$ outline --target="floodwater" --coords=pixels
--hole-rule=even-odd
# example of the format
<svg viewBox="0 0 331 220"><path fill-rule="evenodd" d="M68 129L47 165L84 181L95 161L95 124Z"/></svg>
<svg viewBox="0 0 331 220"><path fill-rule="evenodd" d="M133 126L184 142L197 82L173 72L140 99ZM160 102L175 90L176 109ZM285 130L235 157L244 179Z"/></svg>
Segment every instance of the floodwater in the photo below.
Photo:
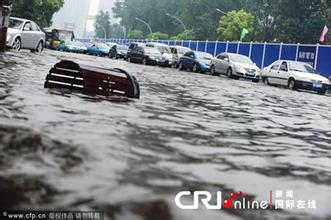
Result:
<svg viewBox="0 0 331 220"><path fill-rule="evenodd" d="M104 211L107 219L181 220L240 219L331 219L331 97L307 92L293 92L286 89L243 81L230 80L224 77L215 77L163 68L126 63L105 58L46 51L42 55L32 54L27 51L0 53L0 210L97 210ZM114 102L104 99L43 89L45 77L51 66L62 59L67 59L98 66L123 68L135 75L141 85L141 99L128 102ZM217 190L222 192L225 198L232 192L243 191L256 201L269 200L269 191L283 191L284 195L277 199L305 200L315 200L317 208L277 210L207 210L201 206L198 210L180 210L173 201L178 191L212 191L214 203ZM285 197L285 191L293 191L293 198ZM193 202L187 197L186 202Z"/></svg>

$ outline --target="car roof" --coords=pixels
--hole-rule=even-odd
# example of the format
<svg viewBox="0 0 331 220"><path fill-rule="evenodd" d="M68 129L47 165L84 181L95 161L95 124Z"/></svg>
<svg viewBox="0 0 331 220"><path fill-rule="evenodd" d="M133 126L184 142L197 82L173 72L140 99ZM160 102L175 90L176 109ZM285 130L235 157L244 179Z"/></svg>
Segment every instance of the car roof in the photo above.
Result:
<svg viewBox="0 0 331 220"><path fill-rule="evenodd" d="M168 47L173 48L187 49L192 50L190 48L182 46L173 45Z"/></svg>
<svg viewBox="0 0 331 220"><path fill-rule="evenodd" d="M29 21L31 20L21 18L13 17L9 17L12 19L19 20L25 22L25 21Z"/></svg>
<svg viewBox="0 0 331 220"><path fill-rule="evenodd" d="M149 42L145 44L147 45L151 45L160 46L164 46L169 47L169 45L161 43Z"/></svg>

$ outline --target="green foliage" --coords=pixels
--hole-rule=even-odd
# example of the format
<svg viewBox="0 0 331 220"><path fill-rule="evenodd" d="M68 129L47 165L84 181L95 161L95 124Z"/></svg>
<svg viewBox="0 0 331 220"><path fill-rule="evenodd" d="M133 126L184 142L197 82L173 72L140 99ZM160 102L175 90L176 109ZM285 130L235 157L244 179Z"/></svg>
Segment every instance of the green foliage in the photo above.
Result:
<svg viewBox="0 0 331 220"><path fill-rule="evenodd" d="M35 21L41 28L43 28L51 26L52 22L51 22L53 14L59 10L63 5L64 4L64 0L17 0L13 1L12 17L13 16L28 19Z"/></svg>
<svg viewBox="0 0 331 220"><path fill-rule="evenodd" d="M185 31L177 35L170 38L172 40L180 41L181 40L196 40L196 37L193 31L189 31L185 32Z"/></svg>
<svg viewBox="0 0 331 220"><path fill-rule="evenodd" d="M194 38L200 40L214 40L218 39L239 40L242 27L234 24L229 17L226 21L228 23L233 23L234 27L222 27L219 23L221 14L216 11L216 7L228 13L233 10L240 11L243 9L254 17L252 23L250 15L247 20L244 14L243 22L248 23L250 33L245 37L245 41L251 40L256 41L275 41L309 43L317 43L324 24L330 24L331 14L331 1L327 0L221 0L160 0L125 0L117 2L113 10L116 17L121 18L121 24L131 30L136 29L143 30L146 36L149 32L145 25L135 20L136 17L144 20L151 25L153 31L166 33L174 39L185 39L181 33L183 32L183 26L176 20L166 15L168 13L177 17L184 22L188 29L194 29ZM224 28L225 33L220 33L219 28Z"/></svg>
<svg viewBox="0 0 331 220"><path fill-rule="evenodd" d="M147 39L152 40L165 40L169 39L169 35L164 33L159 32L155 32L150 34L147 36Z"/></svg>
<svg viewBox="0 0 331 220"><path fill-rule="evenodd" d="M144 35L142 31L138 30L133 30L129 32L128 37L130 39L143 39L144 37Z"/></svg>
<svg viewBox="0 0 331 220"><path fill-rule="evenodd" d="M248 13L243 10L237 11L233 10L228 13L228 15L225 15L221 17L217 30L219 36L218 40L227 41L232 41L236 40L236 41L240 40L242 31L244 28L249 31L247 32L249 33L253 32L254 28L253 29L254 21L254 17L252 14Z"/></svg>
<svg viewBox="0 0 331 220"><path fill-rule="evenodd" d="M110 16L108 12L100 11L98 15L96 16L96 20L94 25L95 29L95 37L98 38L108 38L111 32L111 29Z"/></svg>

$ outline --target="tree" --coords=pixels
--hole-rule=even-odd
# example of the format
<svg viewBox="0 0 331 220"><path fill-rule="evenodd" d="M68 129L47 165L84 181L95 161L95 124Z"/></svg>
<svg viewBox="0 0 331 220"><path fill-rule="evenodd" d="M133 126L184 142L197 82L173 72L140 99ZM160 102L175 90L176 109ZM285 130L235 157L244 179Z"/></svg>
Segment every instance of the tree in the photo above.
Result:
<svg viewBox="0 0 331 220"><path fill-rule="evenodd" d="M96 16L96 20L94 25L95 29L95 32L96 38L108 38L111 31L111 27L110 18L109 12L100 11L98 15Z"/></svg>
<svg viewBox="0 0 331 220"><path fill-rule="evenodd" d="M193 30L185 32L180 33L177 35L170 38L172 40L180 41L181 40L195 40L196 38L195 34L194 34Z"/></svg>
<svg viewBox="0 0 331 220"><path fill-rule="evenodd" d="M42 28L48 27L51 26L52 22L51 21L54 13L58 11L63 5L64 4L64 0L28 0L30 1L24 0L16 0L14 1L13 2L13 7L11 15L17 17L19 17L29 19L34 21Z"/></svg>
<svg viewBox="0 0 331 220"><path fill-rule="evenodd" d="M217 32L219 35L219 40L225 41L229 40L230 41L236 41L240 40L241 36L242 30L246 30L249 32L247 33L252 33L254 29L253 24L254 26L254 16L251 14L242 10L238 11L231 11L226 15L222 16L219 22L218 29L217 27Z"/></svg>
<svg viewBox="0 0 331 220"><path fill-rule="evenodd" d="M169 39L169 35L164 33L159 32L155 32L150 34L147 36L147 39L154 40L164 40Z"/></svg>
<svg viewBox="0 0 331 220"><path fill-rule="evenodd" d="M130 39L143 39L144 37L144 35L142 31L138 30L133 30L129 32L128 37Z"/></svg>

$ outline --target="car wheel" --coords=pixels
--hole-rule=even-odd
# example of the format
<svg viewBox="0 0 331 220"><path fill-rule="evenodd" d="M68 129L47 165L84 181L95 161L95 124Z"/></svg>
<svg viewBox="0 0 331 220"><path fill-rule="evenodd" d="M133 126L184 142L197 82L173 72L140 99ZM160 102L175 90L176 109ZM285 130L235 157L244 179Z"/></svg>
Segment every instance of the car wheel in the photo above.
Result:
<svg viewBox="0 0 331 220"><path fill-rule="evenodd" d="M194 72L198 72L198 68L196 64L194 64L192 68L193 73Z"/></svg>
<svg viewBox="0 0 331 220"><path fill-rule="evenodd" d="M216 75L216 70L214 65L212 65L211 68L210 73L211 71L211 75Z"/></svg>
<svg viewBox="0 0 331 220"><path fill-rule="evenodd" d="M143 65L147 65L147 59L145 58L144 57L142 61Z"/></svg>
<svg viewBox="0 0 331 220"><path fill-rule="evenodd" d="M326 93L326 90L324 89L325 90L320 90L319 89L318 94L323 95L327 94Z"/></svg>
<svg viewBox="0 0 331 220"><path fill-rule="evenodd" d="M227 74L228 78L233 78L233 73L231 68L230 67L227 71L226 76Z"/></svg>
<svg viewBox="0 0 331 220"><path fill-rule="evenodd" d="M39 54L41 54L44 48L43 43L43 41L40 41L38 44L38 45L35 51Z"/></svg>
<svg viewBox="0 0 331 220"><path fill-rule="evenodd" d="M182 62L180 62L178 67L180 71L181 70L182 71L183 70L183 66Z"/></svg>
<svg viewBox="0 0 331 220"><path fill-rule="evenodd" d="M16 38L13 45L13 49L17 51L20 51L22 47L21 40L20 38Z"/></svg>
<svg viewBox="0 0 331 220"><path fill-rule="evenodd" d="M295 90L296 88L296 84L295 79L291 78L290 78L288 82L288 88L291 90Z"/></svg>
<svg viewBox="0 0 331 220"><path fill-rule="evenodd" d="M270 85L268 77L263 77L262 80L264 84L269 85Z"/></svg>

